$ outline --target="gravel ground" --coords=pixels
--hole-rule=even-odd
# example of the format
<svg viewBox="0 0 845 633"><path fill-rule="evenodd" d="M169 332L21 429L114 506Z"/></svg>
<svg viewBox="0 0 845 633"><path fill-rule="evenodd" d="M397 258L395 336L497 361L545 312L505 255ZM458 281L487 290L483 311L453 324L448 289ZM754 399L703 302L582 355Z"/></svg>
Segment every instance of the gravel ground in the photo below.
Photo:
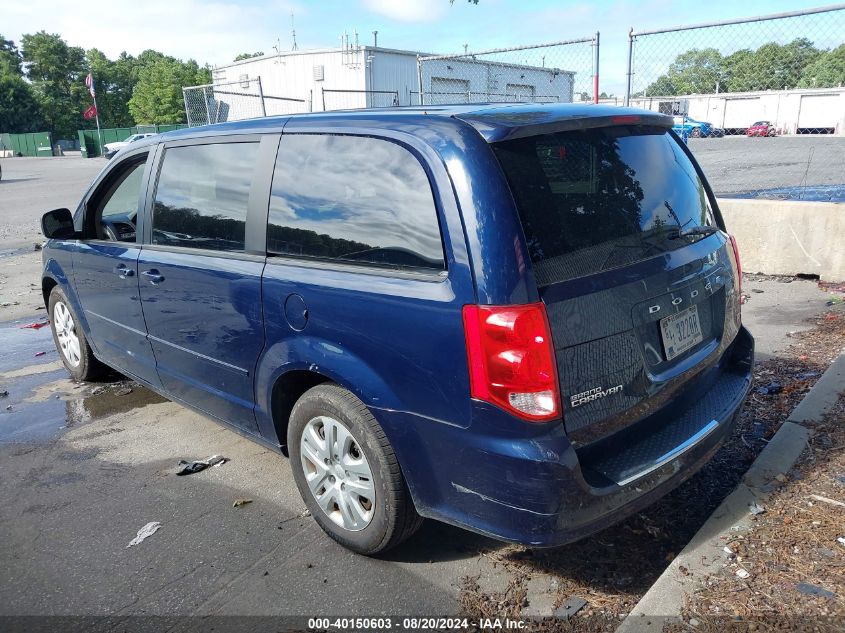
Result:
<svg viewBox="0 0 845 633"><path fill-rule="evenodd" d="M845 424L845 396L820 424L814 425L809 444L793 470L779 479L780 488L770 497L763 514L754 517L754 527L750 532L739 534L726 541L725 546L733 552L730 562L699 579L699 589L689 597L683 612L685 622L700 631L718 633L731 626L745 630L806 631L842 631L845 620ZM690 629L673 626L666 629L677 631Z"/></svg>

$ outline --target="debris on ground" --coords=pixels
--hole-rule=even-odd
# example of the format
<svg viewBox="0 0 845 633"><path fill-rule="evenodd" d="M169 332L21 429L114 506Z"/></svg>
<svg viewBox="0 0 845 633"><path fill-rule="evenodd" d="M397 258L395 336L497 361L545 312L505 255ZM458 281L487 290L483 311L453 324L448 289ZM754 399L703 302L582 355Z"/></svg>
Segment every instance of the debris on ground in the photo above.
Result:
<svg viewBox="0 0 845 633"><path fill-rule="evenodd" d="M177 465L177 469L176 476L182 476L196 473L212 466L219 466L229 461L225 457L218 455L213 455L205 459L189 462L185 460L180 460Z"/></svg>
<svg viewBox="0 0 845 633"><path fill-rule="evenodd" d="M813 434L795 466L801 477L790 477L787 483L773 491L767 501L765 514L757 517L752 528L730 544L742 565L753 572L738 585L736 578L742 574L728 563L728 567L710 566L687 593L682 615L687 625L693 617L701 622L701 631L741 630L725 627L726 616L738 621L755 623L756 631L842 631L841 623L845 621L845 577L843 570L845 538L842 533L843 507L833 502L841 491L835 477L845 470L845 428L841 423L845 416L845 393L823 420L813 425ZM683 625L671 631L689 631Z"/></svg>
<svg viewBox="0 0 845 633"><path fill-rule="evenodd" d="M746 570L742 568L739 568L735 573L735 575L742 579L746 579L750 577L750 573Z"/></svg>
<svg viewBox="0 0 845 633"><path fill-rule="evenodd" d="M244 506L253 502L253 499L242 498L240 499L236 499L233 503L233 508L238 508Z"/></svg>
<svg viewBox="0 0 845 633"><path fill-rule="evenodd" d="M0 390L0 398L5 397L7 397L9 394L8 390L2 389L4 390Z"/></svg>
<svg viewBox="0 0 845 633"><path fill-rule="evenodd" d="M845 508L845 502L840 501L819 495L815 494L811 494L810 497L813 500Z"/></svg>
<svg viewBox="0 0 845 633"><path fill-rule="evenodd" d="M34 322L18 326L20 330L21 329L34 329L36 330L44 327L49 325L49 322L45 320L46 321Z"/></svg>
<svg viewBox="0 0 845 633"><path fill-rule="evenodd" d="M832 282L818 281L818 287L822 290L828 292L832 294L845 294L845 282Z"/></svg>
<svg viewBox="0 0 845 633"><path fill-rule="evenodd" d="M34 354L35 357L40 357L46 355L46 351L39 351Z"/></svg>
<svg viewBox="0 0 845 633"><path fill-rule="evenodd" d="M761 505L755 502L749 506L749 510L750 514L756 516L762 514L766 512L765 508Z"/></svg>
<svg viewBox="0 0 845 633"><path fill-rule="evenodd" d="M568 599L562 606L555 610L554 615L556 617L568 619L573 616L585 606L587 605L587 601L581 598L573 596Z"/></svg>
<svg viewBox="0 0 845 633"><path fill-rule="evenodd" d="M132 388L126 387L122 387L124 388L117 389L114 393L115 396L123 396L128 395L132 393Z"/></svg>
<svg viewBox="0 0 845 633"><path fill-rule="evenodd" d="M139 544L147 538L152 535L162 527L161 523L157 521L153 521L148 523L138 530L136 537L126 546L128 548Z"/></svg>
<svg viewBox="0 0 845 633"><path fill-rule="evenodd" d="M773 395L781 392L782 388L781 384L777 382L772 382L765 386L759 387L756 390L758 394L767 395Z"/></svg>
<svg viewBox="0 0 845 633"><path fill-rule="evenodd" d="M821 587L805 582L800 582L795 585L795 588L802 594L814 596L821 596L827 598L835 598L837 594Z"/></svg>

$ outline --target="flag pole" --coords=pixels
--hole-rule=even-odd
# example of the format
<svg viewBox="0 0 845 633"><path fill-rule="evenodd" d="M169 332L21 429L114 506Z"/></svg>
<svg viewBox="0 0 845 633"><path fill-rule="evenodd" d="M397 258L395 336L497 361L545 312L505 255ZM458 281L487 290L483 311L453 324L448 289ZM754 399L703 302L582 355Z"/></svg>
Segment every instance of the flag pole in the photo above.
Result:
<svg viewBox="0 0 845 633"><path fill-rule="evenodd" d="M100 147L100 155L102 156L104 153L104 149L100 127L99 120L99 112L97 106L95 91L92 95L96 114L96 122L98 134L99 143ZM93 85L93 75L92 77L92 87Z"/></svg>

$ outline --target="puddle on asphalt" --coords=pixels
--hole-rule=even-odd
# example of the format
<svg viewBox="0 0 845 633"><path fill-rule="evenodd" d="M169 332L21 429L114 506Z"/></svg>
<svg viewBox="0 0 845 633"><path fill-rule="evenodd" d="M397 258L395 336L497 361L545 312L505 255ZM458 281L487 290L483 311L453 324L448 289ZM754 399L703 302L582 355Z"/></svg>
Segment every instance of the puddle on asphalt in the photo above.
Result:
<svg viewBox="0 0 845 633"><path fill-rule="evenodd" d="M31 319L24 319L0 326L0 375L25 367L50 363L58 360L58 354L55 347L49 325L39 329L25 328L21 327L30 323L40 323L46 321L46 316L42 315Z"/></svg>
<svg viewBox="0 0 845 633"><path fill-rule="evenodd" d="M0 259L8 257L11 257L31 252L34 249L30 248L21 247L13 249L11 248L0 249Z"/></svg>
<svg viewBox="0 0 845 633"><path fill-rule="evenodd" d="M0 393L9 392L7 396L0 396L0 443L44 442L67 429L105 417L164 401L160 396L140 385L115 374L112 382L86 383L74 383L58 359L49 326L36 330L19 328L25 321L0 326ZM47 353L41 356L35 355L42 351Z"/></svg>

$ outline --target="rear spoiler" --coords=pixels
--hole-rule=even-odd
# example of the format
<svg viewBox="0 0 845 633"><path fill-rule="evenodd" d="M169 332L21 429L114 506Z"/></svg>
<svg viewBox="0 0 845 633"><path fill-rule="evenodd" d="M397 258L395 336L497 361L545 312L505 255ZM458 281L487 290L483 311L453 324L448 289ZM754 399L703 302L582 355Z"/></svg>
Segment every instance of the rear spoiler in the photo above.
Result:
<svg viewBox="0 0 845 633"><path fill-rule="evenodd" d="M559 112L539 109L536 111L507 114L499 112L492 116L481 111L454 115L455 117L473 126L488 143L492 143L551 133L626 125L651 126L669 129L673 126L673 117L649 111L623 108L618 108L618 113L593 116L586 113L561 116Z"/></svg>

